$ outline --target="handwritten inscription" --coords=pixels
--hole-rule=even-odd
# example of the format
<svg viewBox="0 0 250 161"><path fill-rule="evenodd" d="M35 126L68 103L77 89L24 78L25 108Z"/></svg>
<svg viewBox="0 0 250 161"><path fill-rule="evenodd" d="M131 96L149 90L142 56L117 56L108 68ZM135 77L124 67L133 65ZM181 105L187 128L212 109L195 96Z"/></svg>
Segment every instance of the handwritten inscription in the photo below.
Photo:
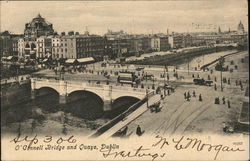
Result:
<svg viewBox="0 0 250 161"><path fill-rule="evenodd" d="M163 151L167 150L167 146L169 148L173 148L173 150L179 151L187 149L191 149L197 152L205 151L210 152L215 152L213 159L216 160L221 151L222 152L234 152L245 151L244 149L232 147L227 146L222 144L218 144L214 145L206 143L203 143L203 141L196 138L191 138L183 136L182 136L178 138L173 138L168 141L167 138L158 135L154 138L156 138L156 142L152 144L151 148L147 148L142 146L140 146L135 150L132 151L128 150L122 150L116 151L111 149L111 148L107 150L100 150L100 151L103 155L104 159L105 158L113 156L115 158L120 157L125 158L125 157L129 158L134 157L151 157L152 161L160 157L165 157L167 154ZM153 150L157 150L154 148L158 148L159 153L153 153L149 151Z"/></svg>
<svg viewBox="0 0 250 161"><path fill-rule="evenodd" d="M186 150L190 150L193 152L209 152L215 161L222 152L228 152L232 153L246 151L242 148L237 144L236 146L233 142L233 146L229 146L222 144L213 144L207 143L200 139L183 136L170 138L163 137L159 135L155 136L152 145L145 145L138 143L138 147L133 147L133 149L129 149L125 147L121 148L119 144L109 144L91 145L84 143L80 143L81 140L77 140L73 135L56 138L54 138L51 136L47 136L38 139L37 135L31 136L22 136L18 135L18 136L11 140L12 143L16 144L15 149L16 151L21 150L27 151L30 150L48 150L52 151L75 150L85 151L83 150L95 151L99 152L103 158L111 159L114 158L120 159L125 158L136 158L149 159L153 161L162 158L167 159L167 154L174 151L179 152Z"/></svg>

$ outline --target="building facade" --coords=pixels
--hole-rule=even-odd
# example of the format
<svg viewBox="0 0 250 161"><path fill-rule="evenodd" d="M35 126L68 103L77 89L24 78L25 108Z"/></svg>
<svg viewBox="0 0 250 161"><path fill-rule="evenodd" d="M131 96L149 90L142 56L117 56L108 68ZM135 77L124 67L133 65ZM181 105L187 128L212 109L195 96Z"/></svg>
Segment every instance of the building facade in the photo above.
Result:
<svg viewBox="0 0 250 161"><path fill-rule="evenodd" d="M18 41L18 57L20 58L24 58L25 56L25 45L24 38L19 38Z"/></svg>
<svg viewBox="0 0 250 161"><path fill-rule="evenodd" d="M51 36L47 37L46 36L42 36L38 38L37 39L37 53L36 57L39 58L50 58L52 55L52 38Z"/></svg>
<svg viewBox="0 0 250 161"><path fill-rule="evenodd" d="M161 36L160 39L160 51L166 51L170 49L170 46L168 42L168 37L166 36Z"/></svg>
<svg viewBox="0 0 250 161"><path fill-rule="evenodd" d="M152 51L151 44L151 39L147 36L145 36L141 38L142 44L142 50L144 53L151 52Z"/></svg>
<svg viewBox="0 0 250 161"><path fill-rule="evenodd" d="M170 45L170 48L175 49L183 47L183 35L177 34L179 35L172 34L174 35L169 36L168 40L170 41L168 41Z"/></svg>
<svg viewBox="0 0 250 161"><path fill-rule="evenodd" d="M0 55L1 57L12 56L18 56L18 39L24 36L22 35L12 34L8 31L3 31L5 32L0 33Z"/></svg>
<svg viewBox="0 0 250 161"><path fill-rule="evenodd" d="M155 35L151 37L151 49L154 51L160 51L160 38L157 36Z"/></svg>
<svg viewBox="0 0 250 161"><path fill-rule="evenodd" d="M41 55L43 56L45 55L41 53L43 53L45 49L41 46L37 47L39 41L39 45L41 45L43 43L39 40L38 42L37 39L38 38L42 36L47 36L52 35L54 34L53 25L45 20L39 13L37 16L38 17L33 18L31 22L25 24L24 35L24 41L25 57L28 57L34 59ZM39 49L39 54L37 54L37 52ZM21 55L20 53L19 55Z"/></svg>

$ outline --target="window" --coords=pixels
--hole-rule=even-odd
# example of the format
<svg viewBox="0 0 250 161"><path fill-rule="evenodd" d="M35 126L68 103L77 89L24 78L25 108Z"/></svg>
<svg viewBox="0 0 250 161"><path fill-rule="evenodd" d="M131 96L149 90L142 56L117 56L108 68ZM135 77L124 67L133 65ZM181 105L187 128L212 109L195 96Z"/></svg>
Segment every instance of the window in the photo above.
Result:
<svg viewBox="0 0 250 161"><path fill-rule="evenodd" d="M65 52L67 52L67 48L65 48Z"/></svg>
<svg viewBox="0 0 250 161"><path fill-rule="evenodd" d="M61 52L63 52L63 49L61 49Z"/></svg>

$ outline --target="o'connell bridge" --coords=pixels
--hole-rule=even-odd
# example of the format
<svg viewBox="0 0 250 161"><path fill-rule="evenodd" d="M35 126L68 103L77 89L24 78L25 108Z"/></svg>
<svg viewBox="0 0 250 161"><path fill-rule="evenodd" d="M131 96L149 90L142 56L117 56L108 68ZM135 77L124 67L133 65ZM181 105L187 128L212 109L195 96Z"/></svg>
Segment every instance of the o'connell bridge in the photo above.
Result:
<svg viewBox="0 0 250 161"><path fill-rule="evenodd" d="M147 89L142 89L124 86L119 86L112 84L113 85L93 84L86 82L77 82L73 81L55 80L33 78L32 78L31 79L31 98L34 99L38 96L39 92L39 90L43 89L47 89L55 91L59 94L59 103L62 104L66 104L68 100L68 96L72 93L74 92L83 91L90 92L98 96L103 102L103 111L113 110L111 108L112 102L113 102L120 98L125 97L131 97L135 98L139 100L144 99L147 94L147 92L150 93L153 91L147 91Z"/></svg>

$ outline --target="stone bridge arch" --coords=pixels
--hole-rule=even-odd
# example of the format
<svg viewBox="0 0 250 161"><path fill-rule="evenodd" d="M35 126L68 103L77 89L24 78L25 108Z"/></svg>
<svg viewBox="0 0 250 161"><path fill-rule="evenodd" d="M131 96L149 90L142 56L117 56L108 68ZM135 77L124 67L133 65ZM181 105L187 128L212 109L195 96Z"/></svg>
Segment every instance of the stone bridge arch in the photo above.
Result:
<svg viewBox="0 0 250 161"><path fill-rule="evenodd" d="M75 90L67 94L67 107L65 110L68 112L72 113L73 115L92 120L100 117L103 115L103 111L104 102L102 98L97 94L87 90Z"/></svg>
<svg viewBox="0 0 250 161"><path fill-rule="evenodd" d="M68 96L73 93L79 91L88 92L92 93L96 95L104 101L103 98L103 96L101 92L99 91L101 90L95 89L84 89L86 88L80 89L79 87L77 88L78 87L73 88L75 87L71 88L73 87L68 87L67 90L67 96Z"/></svg>
<svg viewBox="0 0 250 161"><path fill-rule="evenodd" d="M123 91L125 92L121 91L114 91L112 94L112 100L115 100L121 97L132 97L136 98L140 100L144 98L146 94L142 93L143 92L131 91Z"/></svg>
<svg viewBox="0 0 250 161"><path fill-rule="evenodd" d="M71 92L67 94L67 97L70 98L73 94L80 93L91 94L97 98L98 100L96 101L104 103L104 101L101 95L99 95L99 94L89 90L87 90L81 89L83 90L79 89L78 90L74 90L70 91Z"/></svg>
<svg viewBox="0 0 250 161"><path fill-rule="evenodd" d="M60 95L60 91L56 88L55 88L52 86L48 86L50 85L46 86L42 86L35 89L37 94L39 91L40 90L47 89L53 91L54 91L59 95Z"/></svg>
<svg viewBox="0 0 250 161"><path fill-rule="evenodd" d="M43 87L38 88L35 90L34 97L36 98L35 105L40 108L44 110L52 112L56 112L59 108L60 98L60 93L56 90L55 89L50 87L45 86Z"/></svg>

